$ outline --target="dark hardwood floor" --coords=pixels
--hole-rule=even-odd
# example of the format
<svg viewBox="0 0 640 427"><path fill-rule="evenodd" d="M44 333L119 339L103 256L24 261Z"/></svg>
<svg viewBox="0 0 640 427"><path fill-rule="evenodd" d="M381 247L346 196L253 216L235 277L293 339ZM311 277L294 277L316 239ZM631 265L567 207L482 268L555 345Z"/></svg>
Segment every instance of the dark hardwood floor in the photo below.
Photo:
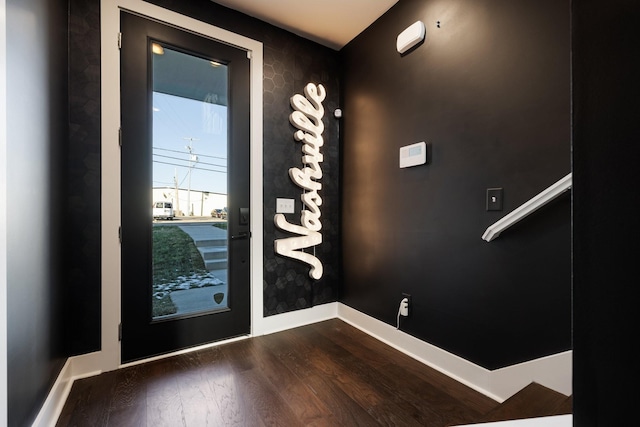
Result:
<svg viewBox="0 0 640 427"><path fill-rule="evenodd" d="M258 337L102 374L75 382L58 422L58 426L252 426L372 426L381 425L420 426L447 426L481 421L497 407L498 403L403 354L339 320L335 319L270 335Z"/></svg>
<svg viewBox="0 0 640 427"><path fill-rule="evenodd" d="M562 394L536 383L532 383L489 412L483 419L484 422L490 422L524 418L534 418L543 415L549 416L556 415L572 414L572 396L567 397Z"/></svg>

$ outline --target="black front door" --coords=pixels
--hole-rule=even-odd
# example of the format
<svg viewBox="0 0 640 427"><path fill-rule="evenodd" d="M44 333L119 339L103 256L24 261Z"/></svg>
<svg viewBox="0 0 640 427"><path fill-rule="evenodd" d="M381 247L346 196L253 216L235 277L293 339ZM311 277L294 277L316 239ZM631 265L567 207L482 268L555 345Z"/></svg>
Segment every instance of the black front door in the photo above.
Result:
<svg viewBox="0 0 640 427"><path fill-rule="evenodd" d="M121 151L122 253L122 362L128 362L222 339L250 333L249 211L250 85L248 52L223 43L131 14L121 12L121 105L122 147Z"/></svg>

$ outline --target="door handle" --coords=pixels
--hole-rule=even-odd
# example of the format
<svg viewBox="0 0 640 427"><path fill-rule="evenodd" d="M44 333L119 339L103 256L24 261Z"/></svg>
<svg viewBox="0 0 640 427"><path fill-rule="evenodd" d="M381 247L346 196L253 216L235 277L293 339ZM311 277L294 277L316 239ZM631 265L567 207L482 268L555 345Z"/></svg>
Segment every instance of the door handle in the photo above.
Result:
<svg viewBox="0 0 640 427"><path fill-rule="evenodd" d="M234 236L233 234L230 239L235 240L246 239L251 237L251 232L240 232L239 234Z"/></svg>

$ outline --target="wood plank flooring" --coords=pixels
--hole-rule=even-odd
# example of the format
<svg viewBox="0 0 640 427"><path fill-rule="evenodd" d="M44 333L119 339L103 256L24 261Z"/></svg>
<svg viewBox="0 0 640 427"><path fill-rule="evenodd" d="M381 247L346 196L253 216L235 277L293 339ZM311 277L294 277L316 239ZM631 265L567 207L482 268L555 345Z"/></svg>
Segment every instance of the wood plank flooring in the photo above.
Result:
<svg viewBox="0 0 640 427"><path fill-rule="evenodd" d="M337 319L327 321L270 335L258 337L102 374L75 382L56 426L146 426L150 427L163 426L365 426L388 425L411 426L447 426L481 421L498 403L401 353Z"/></svg>
<svg viewBox="0 0 640 427"><path fill-rule="evenodd" d="M490 422L528 418L533 418L541 416L563 415L572 413L572 396L568 397L562 394L536 383L531 383L497 407L491 410L483 419L484 422Z"/></svg>

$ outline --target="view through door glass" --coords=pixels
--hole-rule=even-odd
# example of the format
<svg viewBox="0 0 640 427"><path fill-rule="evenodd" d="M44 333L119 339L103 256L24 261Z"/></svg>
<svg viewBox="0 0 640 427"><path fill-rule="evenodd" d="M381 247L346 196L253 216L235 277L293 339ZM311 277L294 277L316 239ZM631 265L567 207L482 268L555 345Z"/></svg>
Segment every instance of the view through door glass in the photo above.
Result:
<svg viewBox="0 0 640 427"><path fill-rule="evenodd" d="M197 57L173 49L156 41L152 44L153 94L152 137L153 159L153 239L152 258L153 266L152 303L154 319L228 308L227 301L227 99L228 67L221 63ZM194 75L201 76L196 88L188 79Z"/></svg>
<svg viewBox="0 0 640 427"><path fill-rule="evenodd" d="M154 21L122 11L121 84L121 119L122 133L121 156L121 354L122 362L128 362L214 341L250 333L250 231L249 227L250 77L250 62L244 50Z"/></svg>

